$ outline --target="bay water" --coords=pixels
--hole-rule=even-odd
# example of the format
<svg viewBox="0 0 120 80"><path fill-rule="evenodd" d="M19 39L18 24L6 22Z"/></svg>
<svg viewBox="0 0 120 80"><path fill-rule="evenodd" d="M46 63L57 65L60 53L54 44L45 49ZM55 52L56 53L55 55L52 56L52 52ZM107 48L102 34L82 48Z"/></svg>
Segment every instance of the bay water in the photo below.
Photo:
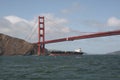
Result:
<svg viewBox="0 0 120 80"><path fill-rule="evenodd" d="M116 55L84 55L80 56L0 56L0 80L120 80L120 56Z"/></svg>

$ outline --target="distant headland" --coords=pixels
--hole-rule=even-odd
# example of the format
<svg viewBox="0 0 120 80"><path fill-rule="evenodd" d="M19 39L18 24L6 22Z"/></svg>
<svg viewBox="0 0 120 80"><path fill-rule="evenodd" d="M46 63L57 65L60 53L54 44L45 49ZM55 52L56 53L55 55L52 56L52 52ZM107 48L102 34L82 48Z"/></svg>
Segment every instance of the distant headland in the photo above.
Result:
<svg viewBox="0 0 120 80"><path fill-rule="evenodd" d="M0 56L5 55L10 55L8 56L17 55L33 55L37 54L37 45L35 44L33 44L21 39L13 37L0 33Z"/></svg>

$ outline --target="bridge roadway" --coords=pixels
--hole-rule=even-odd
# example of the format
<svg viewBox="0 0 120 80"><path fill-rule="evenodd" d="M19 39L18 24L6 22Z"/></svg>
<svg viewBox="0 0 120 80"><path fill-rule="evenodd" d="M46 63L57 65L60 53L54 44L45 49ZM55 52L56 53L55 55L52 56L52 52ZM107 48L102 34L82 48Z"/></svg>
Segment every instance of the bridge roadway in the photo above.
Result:
<svg viewBox="0 0 120 80"><path fill-rule="evenodd" d="M98 37L102 37L116 35L120 35L120 30L118 30L114 31L102 32L90 34L83 35L70 37L57 39L52 40L48 40L43 43L45 44L54 43L66 41L71 41L81 39L93 38Z"/></svg>

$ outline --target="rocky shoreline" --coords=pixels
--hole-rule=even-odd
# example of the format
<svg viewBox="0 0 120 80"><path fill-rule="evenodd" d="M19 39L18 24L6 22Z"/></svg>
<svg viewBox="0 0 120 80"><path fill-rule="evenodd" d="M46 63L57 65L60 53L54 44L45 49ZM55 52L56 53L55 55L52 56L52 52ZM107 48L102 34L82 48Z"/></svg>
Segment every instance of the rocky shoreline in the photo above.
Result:
<svg viewBox="0 0 120 80"><path fill-rule="evenodd" d="M13 37L0 33L0 56L5 55L13 56L14 55L36 55L37 53L37 44L33 44L21 39Z"/></svg>

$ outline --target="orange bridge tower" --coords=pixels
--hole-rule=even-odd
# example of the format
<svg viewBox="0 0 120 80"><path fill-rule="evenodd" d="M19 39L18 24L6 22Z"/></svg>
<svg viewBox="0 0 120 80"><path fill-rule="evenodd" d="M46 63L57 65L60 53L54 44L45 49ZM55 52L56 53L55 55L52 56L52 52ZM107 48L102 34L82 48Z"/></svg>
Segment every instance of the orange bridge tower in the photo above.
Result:
<svg viewBox="0 0 120 80"><path fill-rule="evenodd" d="M44 19L44 15L43 17L39 16L38 19L38 56L43 55L45 55L45 29L44 26L45 28Z"/></svg>

